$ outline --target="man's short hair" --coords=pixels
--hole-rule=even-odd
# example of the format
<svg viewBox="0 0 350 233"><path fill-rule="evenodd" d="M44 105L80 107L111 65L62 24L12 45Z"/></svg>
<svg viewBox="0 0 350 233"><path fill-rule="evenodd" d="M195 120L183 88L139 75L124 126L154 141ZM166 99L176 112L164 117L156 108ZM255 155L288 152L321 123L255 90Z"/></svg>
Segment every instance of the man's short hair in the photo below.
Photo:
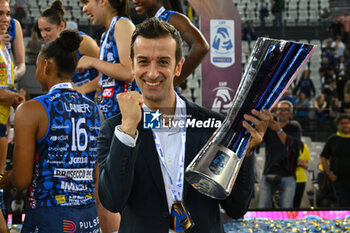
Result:
<svg viewBox="0 0 350 233"><path fill-rule="evenodd" d="M350 120L350 116L346 114L342 113L344 114L340 114L334 121L336 126L338 126L339 122L344 119L346 119Z"/></svg>
<svg viewBox="0 0 350 233"><path fill-rule="evenodd" d="M146 20L140 24L136 26L136 28L132 36L131 43L130 56L132 60L134 57L134 43L137 37L141 36L142 37L150 39L162 38L165 37L170 36L175 39L176 43L176 53L175 51L176 64L181 60L182 56L182 40L180 34L176 29L175 27L168 23L164 21L154 17L153 17Z"/></svg>
<svg viewBox="0 0 350 233"><path fill-rule="evenodd" d="M290 112L293 112L293 105L290 101L286 100L281 100L283 101L279 101L277 105L277 107L282 104L287 104L289 107Z"/></svg>

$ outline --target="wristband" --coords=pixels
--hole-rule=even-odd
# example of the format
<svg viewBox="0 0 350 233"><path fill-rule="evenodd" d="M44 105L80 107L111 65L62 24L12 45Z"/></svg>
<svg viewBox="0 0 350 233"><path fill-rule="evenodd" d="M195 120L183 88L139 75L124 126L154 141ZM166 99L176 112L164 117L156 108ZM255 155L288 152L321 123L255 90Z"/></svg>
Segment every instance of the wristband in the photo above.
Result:
<svg viewBox="0 0 350 233"><path fill-rule="evenodd" d="M277 136L278 135L283 132L283 129L281 128L277 131L276 132Z"/></svg>

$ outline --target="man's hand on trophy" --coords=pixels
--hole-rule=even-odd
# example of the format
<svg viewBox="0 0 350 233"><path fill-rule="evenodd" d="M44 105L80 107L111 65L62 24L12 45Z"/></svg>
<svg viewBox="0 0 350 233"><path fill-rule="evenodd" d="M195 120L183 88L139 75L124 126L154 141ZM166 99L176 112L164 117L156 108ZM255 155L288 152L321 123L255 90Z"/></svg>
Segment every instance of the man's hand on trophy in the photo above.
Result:
<svg viewBox="0 0 350 233"><path fill-rule="evenodd" d="M272 118L268 126L271 130L276 131L280 130L281 128L280 123L274 118Z"/></svg>
<svg viewBox="0 0 350 233"><path fill-rule="evenodd" d="M272 117L271 111L264 109L260 112L254 109L251 111L252 115L246 114L244 116L245 121L243 121L243 127L247 129L251 135L249 142L249 143L247 150L249 153L246 154L250 154L251 149L259 144L263 141L263 138L270 121L271 121ZM253 123L254 127L249 123Z"/></svg>
<svg viewBox="0 0 350 233"><path fill-rule="evenodd" d="M117 97L122 118L121 130L125 133L130 135L131 136L136 136L136 131L138 123L141 121L142 117L142 113L141 108L143 104L143 99L142 95L135 91L130 91L132 92L127 92L118 94Z"/></svg>

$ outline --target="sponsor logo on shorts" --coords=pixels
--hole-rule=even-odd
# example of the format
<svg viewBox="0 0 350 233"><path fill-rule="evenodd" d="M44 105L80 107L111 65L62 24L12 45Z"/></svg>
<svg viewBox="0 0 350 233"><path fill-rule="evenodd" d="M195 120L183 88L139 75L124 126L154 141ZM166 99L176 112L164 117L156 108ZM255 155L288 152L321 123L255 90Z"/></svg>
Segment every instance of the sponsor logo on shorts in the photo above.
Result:
<svg viewBox="0 0 350 233"><path fill-rule="evenodd" d="M80 229L88 230L89 229L95 228L99 225L99 221L98 217L95 218L88 221L80 221L79 224ZM96 232L98 231L94 231L92 232Z"/></svg>
<svg viewBox="0 0 350 233"><path fill-rule="evenodd" d="M63 232L66 233L72 233L76 232L77 228L75 223L73 221L67 220L63 220Z"/></svg>

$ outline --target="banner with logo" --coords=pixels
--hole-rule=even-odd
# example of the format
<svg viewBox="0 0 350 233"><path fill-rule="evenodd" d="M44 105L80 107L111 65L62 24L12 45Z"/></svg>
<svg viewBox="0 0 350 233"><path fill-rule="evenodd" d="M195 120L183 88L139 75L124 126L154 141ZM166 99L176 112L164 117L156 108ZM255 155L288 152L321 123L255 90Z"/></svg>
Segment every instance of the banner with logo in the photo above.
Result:
<svg viewBox="0 0 350 233"><path fill-rule="evenodd" d="M187 0L200 17L200 29L210 45L210 50L209 55L204 58L201 64L202 78L201 82L202 88L202 105L208 108L221 113L226 114L231 106L233 98L241 79L242 70L241 57L241 22L239 14L232 0Z"/></svg>

